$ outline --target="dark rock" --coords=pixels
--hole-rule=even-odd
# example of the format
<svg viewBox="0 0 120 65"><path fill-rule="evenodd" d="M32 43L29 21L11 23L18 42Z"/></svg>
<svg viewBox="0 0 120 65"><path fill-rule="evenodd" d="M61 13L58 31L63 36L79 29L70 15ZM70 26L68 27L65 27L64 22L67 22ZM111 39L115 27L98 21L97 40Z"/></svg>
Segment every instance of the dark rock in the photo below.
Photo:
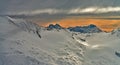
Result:
<svg viewBox="0 0 120 65"><path fill-rule="evenodd" d="M87 26L81 26L71 27L67 28L71 31L84 33L96 33L101 32L103 31L96 26L96 25L91 24Z"/></svg>
<svg viewBox="0 0 120 65"><path fill-rule="evenodd" d="M115 54L116 56L120 57L120 53L116 51Z"/></svg>
<svg viewBox="0 0 120 65"><path fill-rule="evenodd" d="M62 29L62 27L58 24L52 25L54 24L51 24L46 28L51 29Z"/></svg>

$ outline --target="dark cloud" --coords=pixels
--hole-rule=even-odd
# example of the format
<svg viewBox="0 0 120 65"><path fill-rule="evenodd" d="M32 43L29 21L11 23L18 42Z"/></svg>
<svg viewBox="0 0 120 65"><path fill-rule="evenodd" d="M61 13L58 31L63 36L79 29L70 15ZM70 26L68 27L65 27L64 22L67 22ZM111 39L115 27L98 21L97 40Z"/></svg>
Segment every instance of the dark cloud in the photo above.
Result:
<svg viewBox="0 0 120 65"><path fill-rule="evenodd" d="M38 18L41 20L47 20L60 19L65 18L69 16L119 16L120 10L120 0L1 0L0 3L0 14L3 15L5 14L19 16L17 17L22 17L22 16L26 18L35 18L33 19ZM111 19L113 19L112 17Z"/></svg>
<svg viewBox="0 0 120 65"><path fill-rule="evenodd" d="M6 7L7 11L5 9L6 12L12 11L11 12L13 11L18 12L22 11L37 10L50 8L61 9L68 9L80 7L83 8L90 7L94 7L92 6L97 7L103 7L114 6L112 7L120 6L120 0L1 0L0 2L1 8L0 6L1 10L5 10L3 9Z"/></svg>

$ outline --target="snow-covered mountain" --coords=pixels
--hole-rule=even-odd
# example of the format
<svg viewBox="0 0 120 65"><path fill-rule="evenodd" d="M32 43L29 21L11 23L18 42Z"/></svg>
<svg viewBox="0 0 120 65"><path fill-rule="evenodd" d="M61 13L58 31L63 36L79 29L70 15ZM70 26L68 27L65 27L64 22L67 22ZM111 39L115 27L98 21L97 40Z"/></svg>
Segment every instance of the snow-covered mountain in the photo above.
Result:
<svg viewBox="0 0 120 65"><path fill-rule="evenodd" d="M82 33L70 31L66 29L60 29L58 32L58 29L55 29L49 30L43 27L41 27L37 25L34 23L21 19L16 19L9 17L0 17L0 65L120 65L120 61L119 63L120 57L120 45L119 47L120 38L110 32L110 33L101 32L99 33ZM57 24L58 28L60 27Z"/></svg>
<svg viewBox="0 0 120 65"><path fill-rule="evenodd" d="M93 33L102 32L102 30L101 30L96 26L92 24L91 24L87 26L81 26L71 27L67 28L71 31L84 33Z"/></svg>
<svg viewBox="0 0 120 65"><path fill-rule="evenodd" d="M80 26L72 27L68 27L67 29L74 32L87 33L96 33L101 32L103 31L96 26L96 25L91 24L87 26ZM53 29L60 29L58 30L62 29L66 29L58 24L53 25L55 24L51 24L46 28L50 30Z"/></svg>
<svg viewBox="0 0 120 65"><path fill-rule="evenodd" d="M75 40L72 37L71 33L65 30L59 30L61 31L53 30L49 31L43 28L40 28L36 25L28 21L26 22L25 20L19 19L15 19L8 17L0 17L0 51L0 65L68 65L72 64L77 65L81 65L83 60L83 52L82 46L84 49L84 45L80 44ZM41 38L39 38L38 33L41 35Z"/></svg>

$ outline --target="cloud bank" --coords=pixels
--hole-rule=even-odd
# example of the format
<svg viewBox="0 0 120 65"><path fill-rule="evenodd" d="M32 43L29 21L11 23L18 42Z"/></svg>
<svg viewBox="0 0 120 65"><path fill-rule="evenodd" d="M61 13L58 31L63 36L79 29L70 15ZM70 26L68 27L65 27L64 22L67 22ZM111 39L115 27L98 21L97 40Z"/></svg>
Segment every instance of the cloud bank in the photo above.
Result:
<svg viewBox="0 0 120 65"><path fill-rule="evenodd" d="M120 10L120 0L1 0L0 3L0 14L20 14L33 15L46 13L49 14L66 14L64 15L69 14L84 14L88 13L95 14L105 13L114 12L118 12L119 14Z"/></svg>
<svg viewBox="0 0 120 65"><path fill-rule="evenodd" d="M51 8L45 9L41 9L29 11L15 12L10 12L6 13L9 14L13 15L11 14L19 15L23 14L27 15L31 15L44 14L54 15L55 14L66 14L64 15L71 14L89 14L87 13L93 14L97 14L110 13L118 12L119 14L120 10L120 7L114 7L108 6L110 7L91 7L83 8L77 7L79 8L65 9L55 9Z"/></svg>

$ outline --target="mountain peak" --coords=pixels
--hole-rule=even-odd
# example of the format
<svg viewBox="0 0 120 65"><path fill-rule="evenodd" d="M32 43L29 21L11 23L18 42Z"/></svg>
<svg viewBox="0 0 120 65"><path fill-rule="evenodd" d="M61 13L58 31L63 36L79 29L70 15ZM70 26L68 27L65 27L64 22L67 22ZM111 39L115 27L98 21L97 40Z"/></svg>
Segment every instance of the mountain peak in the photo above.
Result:
<svg viewBox="0 0 120 65"><path fill-rule="evenodd" d="M88 25L88 27L92 28L97 27L97 26L93 24L89 24L91 25Z"/></svg>
<svg viewBox="0 0 120 65"><path fill-rule="evenodd" d="M96 26L97 25L91 24L87 26L81 26L71 27L67 28L71 31L84 33L94 33L101 32L103 31Z"/></svg>
<svg viewBox="0 0 120 65"><path fill-rule="evenodd" d="M94 33L101 32L103 31L96 26L97 25L91 24L87 26L82 26L70 27L66 28L71 31L85 33ZM63 29L63 27L58 24L51 24L46 28L51 29Z"/></svg>
<svg viewBox="0 0 120 65"><path fill-rule="evenodd" d="M50 24L47 28L52 29L62 29L62 28L59 24L55 24L54 26L54 24Z"/></svg>

